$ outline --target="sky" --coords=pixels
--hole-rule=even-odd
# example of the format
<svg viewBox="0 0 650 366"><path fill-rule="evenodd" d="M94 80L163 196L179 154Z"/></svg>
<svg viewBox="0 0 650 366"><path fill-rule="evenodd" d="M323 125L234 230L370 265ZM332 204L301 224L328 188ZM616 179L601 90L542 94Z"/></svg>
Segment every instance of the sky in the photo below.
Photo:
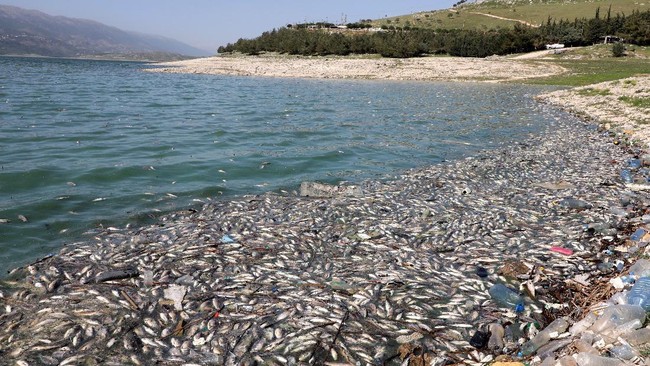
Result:
<svg viewBox="0 0 650 366"><path fill-rule="evenodd" d="M238 0L187 0L183 1L175 0L0 0L0 4L38 10L48 14L93 20L125 30L169 37L213 53L220 46L241 38L253 38L266 31L293 23L324 21L339 23L343 17L347 17L347 22L354 22L363 19L373 19L451 7L458 0Z"/></svg>

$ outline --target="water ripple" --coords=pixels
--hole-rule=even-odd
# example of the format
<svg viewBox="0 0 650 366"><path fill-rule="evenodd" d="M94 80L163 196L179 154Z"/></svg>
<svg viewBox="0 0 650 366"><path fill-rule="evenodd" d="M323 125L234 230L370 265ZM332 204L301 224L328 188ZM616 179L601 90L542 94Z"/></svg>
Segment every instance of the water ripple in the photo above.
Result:
<svg viewBox="0 0 650 366"><path fill-rule="evenodd" d="M141 222L155 212L178 209L209 197L294 189L303 180L341 181L391 177L404 169L456 159L535 132L558 116L538 108L530 97L543 90L539 87L511 85L274 79L189 75L165 75L140 72L144 64L132 63L21 58L0 58L0 215L11 222L0 225L0 268L10 268L55 250L64 243L82 238L82 234L93 227ZM22 222L17 215L25 215L30 221Z"/></svg>

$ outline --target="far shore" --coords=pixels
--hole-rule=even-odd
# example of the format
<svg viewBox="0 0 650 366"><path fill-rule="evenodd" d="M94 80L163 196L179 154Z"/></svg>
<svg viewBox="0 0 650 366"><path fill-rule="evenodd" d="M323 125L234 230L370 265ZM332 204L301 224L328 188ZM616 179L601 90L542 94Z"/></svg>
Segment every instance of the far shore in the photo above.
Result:
<svg viewBox="0 0 650 366"><path fill-rule="evenodd" d="M420 81L472 81L495 82L522 81L526 79L552 76L564 73L566 70L562 67L532 60L516 60L500 57L482 59L453 57L437 57L433 56L407 59L396 59L365 56L354 56L306 57L271 54L258 56L237 56L221 55L212 57L156 64L159 67L147 70L154 72L274 77L334 79L366 79Z"/></svg>

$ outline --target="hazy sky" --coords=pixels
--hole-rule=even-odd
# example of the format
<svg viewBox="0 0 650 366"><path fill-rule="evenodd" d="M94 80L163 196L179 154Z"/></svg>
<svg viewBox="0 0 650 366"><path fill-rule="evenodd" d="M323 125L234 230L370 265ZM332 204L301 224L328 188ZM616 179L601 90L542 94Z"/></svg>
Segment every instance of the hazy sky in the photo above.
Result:
<svg viewBox="0 0 650 366"><path fill-rule="evenodd" d="M252 38L267 30L291 23L310 21L329 21L337 24L345 14L349 23L363 19L406 14L418 11L431 10L451 7L458 0L248 0L188 0L184 1L176 0L0 0L0 4L19 6L23 8L39 10L52 15L60 15L69 17L90 19L126 30L165 36L179 40L199 48L214 52L218 46L235 41L239 38Z"/></svg>

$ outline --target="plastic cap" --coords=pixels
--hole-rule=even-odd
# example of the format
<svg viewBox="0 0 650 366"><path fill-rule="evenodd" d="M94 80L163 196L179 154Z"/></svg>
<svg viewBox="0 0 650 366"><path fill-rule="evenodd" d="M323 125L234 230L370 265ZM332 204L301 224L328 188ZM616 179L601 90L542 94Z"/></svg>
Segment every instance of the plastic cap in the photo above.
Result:
<svg viewBox="0 0 650 366"><path fill-rule="evenodd" d="M524 304L522 303L518 303L515 307L515 311L516 313L520 313L524 311Z"/></svg>

